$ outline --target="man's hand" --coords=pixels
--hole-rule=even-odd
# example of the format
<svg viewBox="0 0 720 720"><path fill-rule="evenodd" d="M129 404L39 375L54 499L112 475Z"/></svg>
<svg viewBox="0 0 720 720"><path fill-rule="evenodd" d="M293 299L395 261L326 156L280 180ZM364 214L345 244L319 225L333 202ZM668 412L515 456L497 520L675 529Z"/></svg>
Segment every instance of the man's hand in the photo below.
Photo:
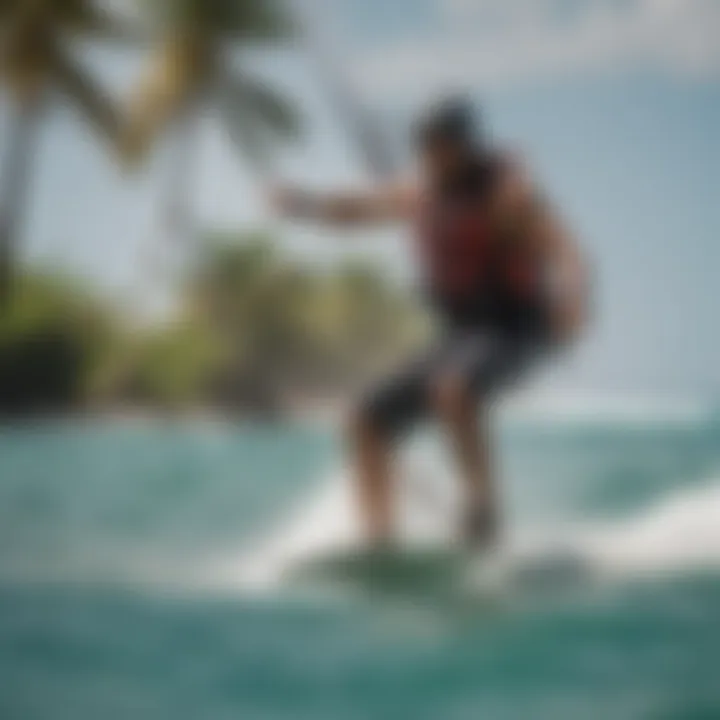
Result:
<svg viewBox="0 0 720 720"><path fill-rule="evenodd" d="M313 216L314 212L318 210L319 199L312 194L297 188L286 186L277 186L270 189L269 194L270 205L276 212L284 216L299 218L308 218Z"/></svg>
<svg viewBox="0 0 720 720"><path fill-rule="evenodd" d="M588 316L588 279L585 264L581 259L576 247L567 244L565 239L563 247L557 247L549 260L552 265L548 271L545 290L550 308L551 316L552 330L558 342L568 342L576 338L587 324Z"/></svg>

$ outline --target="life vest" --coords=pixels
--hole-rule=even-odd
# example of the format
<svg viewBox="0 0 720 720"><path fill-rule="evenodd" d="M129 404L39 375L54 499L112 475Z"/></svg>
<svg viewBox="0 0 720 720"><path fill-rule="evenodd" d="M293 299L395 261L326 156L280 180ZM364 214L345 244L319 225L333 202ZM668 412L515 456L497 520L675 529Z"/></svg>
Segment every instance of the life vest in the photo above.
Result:
<svg viewBox="0 0 720 720"><path fill-rule="evenodd" d="M455 316L464 314L508 324L515 323L537 313L540 301L540 279L539 264L525 247L512 243L494 228L490 215L490 202L503 165L497 161L488 161L457 187L438 192L428 192L419 207L416 236L425 287L441 309Z"/></svg>

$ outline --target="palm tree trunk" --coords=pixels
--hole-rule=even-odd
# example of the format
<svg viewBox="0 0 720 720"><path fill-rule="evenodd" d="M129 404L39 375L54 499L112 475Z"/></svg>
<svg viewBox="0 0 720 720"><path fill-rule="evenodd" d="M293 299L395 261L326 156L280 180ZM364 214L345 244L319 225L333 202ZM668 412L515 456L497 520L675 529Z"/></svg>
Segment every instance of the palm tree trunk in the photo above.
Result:
<svg viewBox="0 0 720 720"><path fill-rule="evenodd" d="M177 118L172 125L166 165L163 169L162 192L156 223L156 229L150 239L150 245L145 251L144 266L137 278L141 286L136 297L146 296L147 289L151 288L152 305L151 312L165 313L173 304L173 298L178 277L183 274L194 255L196 235L195 215L193 211L194 182L196 177L200 114L197 105L189 105Z"/></svg>
<svg viewBox="0 0 720 720"><path fill-rule="evenodd" d="M199 141L200 137L199 128L200 114L197 103L190 103L178 117L175 125L169 165L168 190L165 209L165 233L174 250L181 252L181 258L185 259L191 250L195 237L195 215L193 211L193 189L197 172Z"/></svg>
<svg viewBox="0 0 720 720"><path fill-rule="evenodd" d="M31 173L36 147L37 132L42 114L41 110L42 106L38 99L21 102L15 104L10 121L10 130L0 184L0 309L6 309L11 299L17 263L19 239L30 193Z"/></svg>
<svg viewBox="0 0 720 720"><path fill-rule="evenodd" d="M195 170L198 113L196 108L188 108L173 123L170 130L168 153L161 171L160 185L160 196L153 219L151 232L138 257L138 272L127 302L135 307L139 315L146 313L164 315L173 305L174 286L180 270L185 263L195 235L195 221L192 209L192 195Z"/></svg>

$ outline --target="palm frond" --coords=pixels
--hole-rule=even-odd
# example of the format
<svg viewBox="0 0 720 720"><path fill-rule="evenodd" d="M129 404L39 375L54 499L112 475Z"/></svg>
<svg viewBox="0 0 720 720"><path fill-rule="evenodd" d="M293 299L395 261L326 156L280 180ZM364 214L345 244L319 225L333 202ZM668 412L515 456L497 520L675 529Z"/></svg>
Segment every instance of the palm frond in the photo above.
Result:
<svg viewBox="0 0 720 720"><path fill-rule="evenodd" d="M111 147L118 148L120 143L121 125L120 115L109 95L88 72L83 69L68 52L55 45L53 50L52 65L52 73L59 88L79 109L83 118L95 129Z"/></svg>
<svg viewBox="0 0 720 720"><path fill-rule="evenodd" d="M233 36L261 40L271 40L284 39L295 34L295 24L293 19L282 3L275 0L215 0L218 4L230 6L225 19L232 31Z"/></svg>
<svg viewBox="0 0 720 720"><path fill-rule="evenodd" d="M4 25L14 13L17 4L17 0L0 0L0 26L4 26Z"/></svg>
<svg viewBox="0 0 720 720"><path fill-rule="evenodd" d="M103 41L131 45L148 44L152 39L149 29L138 19L125 15L121 16L95 4L86 3L83 11L72 18L72 22L66 23L63 29L68 34L74 34L86 36Z"/></svg>
<svg viewBox="0 0 720 720"><path fill-rule="evenodd" d="M238 106L242 106L247 114L251 116L271 133L282 139L289 139L297 136L301 128L300 119L293 105L283 96L273 90L262 81L253 79L246 75L233 77L226 74L224 81L224 89L233 99Z"/></svg>
<svg viewBox="0 0 720 720"><path fill-rule="evenodd" d="M68 31L93 34L98 31L102 31L108 28L110 23L110 18L108 10L100 5L96 0L57 0L51 7L48 12L49 17L53 20L55 25Z"/></svg>
<svg viewBox="0 0 720 720"><path fill-rule="evenodd" d="M176 29L193 29L216 38L237 39L274 40L289 36L292 32L293 26L289 15L278 0L140 0L141 6L147 18L161 32Z"/></svg>
<svg viewBox="0 0 720 720"><path fill-rule="evenodd" d="M138 161L144 157L158 135L186 105L202 91L214 71L214 52L201 40L189 34L171 36L157 51L130 100L123 142L128 155Z"/></svg>
<svg viewBox="0 0 720 720"><path fill-rule="evenodd" d="M279 141L284 141L295 138L299 133L301 126L297 113L289 101L260 82L244 76L240 77L225 74L220 83L218 100L223 121L231 141L239 153L247 158L261 170L266 171L272 151Z"/></svg>
<svg viewBox="0 0 720 720"><path fill-rule="evenodd" d="M218 101L222 121L231 143L238 154L249 162L257 172L264 176L268 173L270 166L270 149L268 139L266 135L250 115L245 110L235 97L223 94Z"/></svg>

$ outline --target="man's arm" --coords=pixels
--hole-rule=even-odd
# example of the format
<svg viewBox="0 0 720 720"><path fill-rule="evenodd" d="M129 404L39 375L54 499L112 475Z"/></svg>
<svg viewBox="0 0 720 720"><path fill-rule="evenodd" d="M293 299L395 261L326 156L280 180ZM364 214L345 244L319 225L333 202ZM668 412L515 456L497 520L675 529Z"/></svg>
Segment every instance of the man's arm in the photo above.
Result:
<svg viewBox="0 0 720 720"><path fill-rule="evenodd" d="M527 249L535 259L542 274L543 291L550 308L552 331L559 340L569 340L577 336L587 322L589 295L589 275L586 262L575 239L555 211L522 171L515 169L510 171L503 198L505 215L511 232Z"/></svg>
<svg viewBox="0 0 720 720"><path fill-rule="evenodd" d="M275 192L273 198L275 207L284 215L293 218L337 225L352 226L370 224L390 223L407 219L413 211L415 200L415 192L411 187L398 185L381 188L372 191L342 194L327 194L313 193L293 188L284 188Z"/></svg>
<svg viewBox="0 0 720 720"><path fill-rule="evenodd" d="M589 275L587 265L576 241L561 222L554 211L545 203L539 200L540 206L537 210L537 236L544 276L544 287L551 310L554 330L560 339L572 339L580 333L588 321L589 285Z"/></svg>

